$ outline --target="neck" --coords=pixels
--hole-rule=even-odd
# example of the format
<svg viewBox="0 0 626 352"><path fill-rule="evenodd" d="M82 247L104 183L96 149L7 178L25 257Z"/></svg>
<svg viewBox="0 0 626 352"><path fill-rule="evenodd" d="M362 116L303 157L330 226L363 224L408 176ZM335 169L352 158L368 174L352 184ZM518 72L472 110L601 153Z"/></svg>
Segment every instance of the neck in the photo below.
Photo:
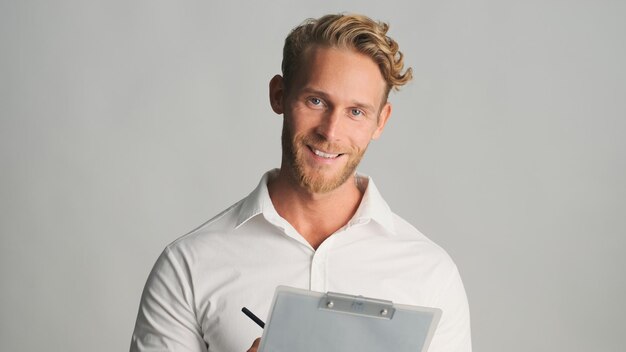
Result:
<svg viewBox="0 0 626 352"><path fill-rule="evenodd" d="M282 167L277 177L268 181L268 191L273 204L278 214L290 223L315 250L327 238L341 228L353 217L361 201L363 194L357 176L352 177L339 187L329 192L323 193L313 193L302 186L289 175L286 169Z"/></svg>

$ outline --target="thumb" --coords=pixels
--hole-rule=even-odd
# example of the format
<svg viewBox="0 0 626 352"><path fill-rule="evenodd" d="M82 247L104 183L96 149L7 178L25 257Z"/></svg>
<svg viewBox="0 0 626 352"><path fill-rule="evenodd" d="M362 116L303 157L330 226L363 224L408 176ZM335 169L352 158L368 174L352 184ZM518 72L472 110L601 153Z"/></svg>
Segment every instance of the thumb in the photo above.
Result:
<svg viewBox="0 0 626 352"><path fill-rule="evenodd" d="M260 338L256 338L251 347L249 348L247 352L257 352L257 350L259 346L260 342Z"/></svg>

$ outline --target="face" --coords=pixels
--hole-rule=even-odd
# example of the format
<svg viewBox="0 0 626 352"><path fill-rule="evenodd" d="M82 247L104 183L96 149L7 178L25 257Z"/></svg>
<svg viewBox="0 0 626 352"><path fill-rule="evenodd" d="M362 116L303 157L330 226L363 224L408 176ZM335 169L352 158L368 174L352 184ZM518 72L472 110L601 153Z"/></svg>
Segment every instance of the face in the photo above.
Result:
<svg viewBox="0 0 626 352"><path fill-rule="evenodd" d="M350 179L364 154L370 141L379 137L391 112L391 106L383 100L386 84L375 62L370 58L353 50L322 47L311 47L304 53L306 58L287 89L280 76L275 76L270 85L270 99L275 112L284 115L282 136L283 158L282 168L287 168L294 181L311 193L326 193L339 187Z"/></svg>

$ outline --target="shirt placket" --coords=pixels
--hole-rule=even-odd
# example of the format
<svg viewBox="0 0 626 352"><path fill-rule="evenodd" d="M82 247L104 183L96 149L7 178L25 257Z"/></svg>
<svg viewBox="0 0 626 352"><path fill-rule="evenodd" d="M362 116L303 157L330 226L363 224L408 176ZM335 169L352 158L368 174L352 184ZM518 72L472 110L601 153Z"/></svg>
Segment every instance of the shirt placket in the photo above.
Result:
<svg viewBox="0 0 626 352"><path fill-rule="evenodd" d="M329 252L335 239L331 236L319 246L312 257L311 263L310 282L310 290L320 292L327 292L328 272L328 260Z"/></svg>

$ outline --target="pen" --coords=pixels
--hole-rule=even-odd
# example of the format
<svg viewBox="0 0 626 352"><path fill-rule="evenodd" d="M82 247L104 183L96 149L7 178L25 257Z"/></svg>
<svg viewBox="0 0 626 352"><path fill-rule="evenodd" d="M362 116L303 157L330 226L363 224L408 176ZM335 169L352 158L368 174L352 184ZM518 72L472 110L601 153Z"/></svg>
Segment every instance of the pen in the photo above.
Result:
<svg viewBox="0 0 626 352"><path fill-rule="evenodd" d="M262 328L264 328L265 324L262 320L261 320L249 310L245 307L243 307L242 310L243 313L251 319Z"/></svg>

